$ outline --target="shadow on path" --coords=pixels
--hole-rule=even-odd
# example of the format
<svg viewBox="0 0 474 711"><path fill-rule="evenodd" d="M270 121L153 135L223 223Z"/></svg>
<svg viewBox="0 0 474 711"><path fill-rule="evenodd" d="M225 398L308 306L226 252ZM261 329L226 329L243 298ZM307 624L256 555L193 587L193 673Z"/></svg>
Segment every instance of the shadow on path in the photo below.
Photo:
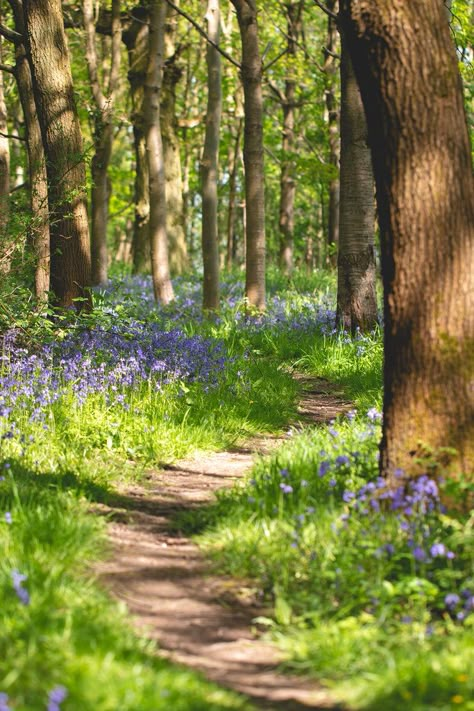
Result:
<svg viewBox="0 0 474 711"><path fill-rule="evenodd" d="M211 574L208 563L191 540L177 531L173 523L177 513L206 506L212 502L216 490L230 485L251 468L255 456L275 448L284 438L261 437L251 441L244 447L235 451L204 454L152 474L142 486L129 486L105 505L98 505L97 510L112 517L109 534L113 549L112 557L100 566L99 575L116 597L123 600L139 625L144 626L146 634L157 641L162 654L172 660L202 671L208 679L247 695L259 708L292 710L338 708L328 691L307 680L279 672L280 654L273 645L261 639L252 627L252 619L265 613L251 582ZM301 382L304 388L299 411L306 424L326 422L351 407L318 378Z"/></svg>

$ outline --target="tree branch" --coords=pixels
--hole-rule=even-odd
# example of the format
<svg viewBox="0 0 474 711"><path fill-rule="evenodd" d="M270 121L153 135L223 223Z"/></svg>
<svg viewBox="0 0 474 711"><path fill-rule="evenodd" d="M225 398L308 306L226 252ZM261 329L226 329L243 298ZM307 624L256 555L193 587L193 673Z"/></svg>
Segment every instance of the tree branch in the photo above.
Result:
<svg viewBox="0 0 474 711"><path fill-rule="evenodd" d="M262 68L262 73L264 73L288 52L288 48L286 48L280 52L277 56L266 65Z"/></svg>
<svg viewBox="0 0 474 711"><path fill-rule="evenodd" d="M23 36L19 33L12 29L0 23L0 35L6 39L14 43L18 43L23 41Z"/></svg>
<svg viewBox="0 0 474 711"><path fill-rule="evenodd" d="M12 65L8 65L0 64L0 71L2 71L15 75L16 71L14 66Z"/></svg>
<svg viewBox="0 0 474 711"><path fill-rule="evenodd" d="M338 20L338 15L330 10L327 6L318 0L314 0L315 4L324 12L330 17L337 22Z"/></svg>
<svg viewBox="0 0 474 711"><path fill-rule="evenodd" d="M233 58L224 50L216 43L210 39L208 35L205 31L193 18L180 8L174 4L171 0L166 0L166 1L170 7L192 24L192 25L204 39L220 53L224 57L240 70L242 65Z"/></svg>
<svg viewBox="0 0 474 711"><path fill-rule="evenodd" d="M0 136L4 137L4 138L17 140L22 141L26 141L26 138L20 136L15 134L8 134L1 131L0 132Z"/></svg>

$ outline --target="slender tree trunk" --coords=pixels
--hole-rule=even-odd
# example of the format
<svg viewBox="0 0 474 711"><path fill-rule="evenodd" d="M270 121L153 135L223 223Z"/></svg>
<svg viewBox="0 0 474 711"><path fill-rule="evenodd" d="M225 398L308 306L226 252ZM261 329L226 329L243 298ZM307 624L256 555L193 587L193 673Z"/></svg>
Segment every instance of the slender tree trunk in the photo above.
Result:
<svg viewBox="0 0 474 711"><path fill-rule="evenodd" d="M237 177L240 158L240 148L243 124L243 119L239 118L237 125L237 131L229 158L229 193L228 204L227 227L226 269L230 271L234 263L236 252L236 244L235 235L237 211Z"/></svg>
<svg viewBox="0 0 474 711"><path fill-rule="evenodd" d="M180 47L176 48L176 12L168 5L165 38L165 60L160 110L166 184L167 229L169 246L170 270L175 274L181 274L186 270L188 262L184 223L183 198L183 187L180 148L180 143L177 130L176 97L177 85L183 74L182 69L179 64L179 57Z"/></svg>
<svg viewBox="0 0 474 711"><path fill-rule="evenodd" d="M263 127L262 66L258 41L257 8L255 0L230 0L236 9L242 44L242 52L241 73L244 90L244 110L245 116L244 139L245 187L246 199L246 295L249 305L262 310L265 308L265 224Z"/></svg>
<svg viewBox="0 0 474 711"><path fill-rule="evenodd" d="M334 17L328 16L328 25L326 43L324 51L325 97L328 120L329 156L329 162L334 172L329 184L328 225L327 238L328 245L332 253L329 258L332 265L336 267L337 259L337 249L339 242L339 203L340 199L339 168L340 145L339 138L339 114L336 95L337 73L337 60L335 56L337 49L337 29ZM327 5L328 9L334 12L338 0L328 0Z"/></svg>
<svg viewBox="0 0 474 711"><path fill-rule="evenodd" d="M164 36L166 16L166 0L155 0L150 10L149 43L149 55L144 90L144 116L149 178L150 214L150 236L152 275L155 299L164 304L169 303L174 297L169 268L167 231L166 230L166 188L160 122L160 100L164 55Z"/></svg>
<svg viewBox="0 0 474 711"><path fill-rule="evenodd" d="M282 104L283 114L282 160L281 165L280 188L279 223L280 237L280 252L279 257L280 265L285 274L290 275L293 269L294 229L294 207L296 190L295 177L295 163L293 155L295 147L296 80L293 76L298 36L301 31L301 24L302 2L287 2L285 6L287 21L287 55L288 61L284 95Z"/></svg>
<svg viewBox="0 0 474 711"><path fill-rule="evenodd" d="M4 87L3 72L0 70L0 274L8 274L10 270L12 254L14 247L10 239L8 231L9 221L10 166L10 157L9 140L6 136L8 132L7 111L4 94ZM2 41L0 37L0 63L2 60Z"/></svg>
<svg viewBox="0 0 474 711"><path fill-rule="evenodd" d="M448 473L472 472L474 468L474 224L474 190L469 139L457 60L443 4L437 0L409 3L368 0L341 0L341 20L361 89L367 116L377 190L385 311L384 419L381 452L381 471L399 482L395 476L398 466L410 476L426 469L419 458L433 451ZM457 452L442 456L439 449L453 447ZM421 32L424 39L422 53L417 42Z"/></svg>
<svg viewBox="0 0 474 711"><path fill-rule="evenodd" d="M105 95L99 82L93 0L83 0L83 12L86 37L86 58L91 88L95 106L94 125L94 145L95 151L91 165L92 184L91 197L91 239L92 285L102 285L107 282L108 266L107 232L109 191L108 186L108 170L113 146L113 116L116 92L118 87L122 37L120 13L120 0L112 0L111 26L112 38L110 69L107 91Z"/></svg>
<svg viewBox="0 0 474 711"><path fill-rule="evenodd" d="M206 51L208 75L208 99L207 106L205 140L201 163L202 213L202 249L204 270L203 275L203 309L219 309L219 254L218 231L218 196L217 191L219 143L222 100L221 95L221 61L219 52L209 43ZM208 37L215 43L219 44L220 13L218 0L208 0L206 17Z"/></svg>
<svg viewBox="0 0 474 711"><path fill-rule="evenodd" d="M47 176L40 125L39 124L33 92L31 72L24 43L18 42L15 46L15 74L25 122L30 190L31 221L29 231L35 254L35 296L39 302L45 302L50 288L50 237ZM25 28L23 6L21 0L9 0L14 16L16 32L24 36Z"/></svg>
<svg viewBox="0 0 474 711"><path fill-rule="evenodd" d="M51 222L51 287L58 305L66 308L73 305L75 299L82 299L75 304L78 309L91 304L87 289L90 285L90 255L89 234L85 190L85 171L81 133L74 98L69 58L62 17L60 0L25 0L24 6L29 59L31 68L34 93L45 153L48 179L48 191Z"/></svg>
<svg viewBox="0 0 474 711"><path fill-rule="evenodd" d="M132 108L131 120L133 127L135 162L134 202L135 208L132 245L133 273L138 274L151 271L149 220L150 207L149 198L149 186L148 163L146 150L144 108L144 87L148 56L149 35L148 12L147 8L142 4L133 9L133 20L129 31L123 36L128 50L129 68L128 77L130 85Z"/></svg>
<svg viewBox="0 0 474 711"><path fill-rule="evenodd" d="M363 105L350 58L342 36L341 51L341 158L340 181L340 225L338 265L337 324L354 333L357 328L363 331L371 330L377 323L376 278L374 242L375 216L374 182L370 150L367 140L367 128Z"/></svg>

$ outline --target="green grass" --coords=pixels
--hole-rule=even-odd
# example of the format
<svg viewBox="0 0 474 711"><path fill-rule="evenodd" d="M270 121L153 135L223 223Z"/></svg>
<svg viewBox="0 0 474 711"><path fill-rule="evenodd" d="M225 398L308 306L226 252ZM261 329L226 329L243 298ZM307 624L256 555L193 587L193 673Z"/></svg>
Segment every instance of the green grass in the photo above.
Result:
<svg viewBox="0 0 474 711"><path fill-rule="evenodd" d="M47 473L33 474L14 462L0 486L0 512L10 512L12 523L0 522L0 595L3 603L0 612L0 691L9 694L12 708L18 711L43 711L47 705L48 693L57 686L66 686L68 695L61 709L153 711L175 708L183 711L235 709L251 709L250 705L238 696L205 682L201 676L160 659L153 644L138 637L131 627L125 607L114 602L98 587L91 572L91 565L105 554L105 521L88 513L86 502L80 499L74 489L63 489L65 481ZM14 590L11 573L15 570L28 577L21 585L29 593L29 604L23 604Z"/></svg>
<svg viewBox="0 0 474 711"><path fill-rule="evenodd" d="M256 433L285 431L295 417L298 388L290 373L296 370L336 383L357 412L328 426L291 431L290 439L270 457L259 460L248 480L219 496L216 504L196 510L176 520L176 527L194 533L218 570L253 580L271 613L259 620L284 650L288 668L317 677L333 689L336 696L361 709L473 709L472 617L461 622L444 605L445 594L474 586L473 522L453 513L430 518L427 546L442 541L456 556L417 564L407 547L407 536L392 517L365 516L342 500L345 490L355 491L377 477L377 445L380 433L376 412L381 406L382 346L380 333L354 338L332 332L314 305L333 301L334 274L296 275L290 280L271 272L268 291L277 296L270 319L247 322L238 284L231 280L221 315L201 319L195 306L156 311L133 294L117 291L118 306L110 307L110 295L99 296L97 310L88 321L107 330L121 318L155 322L223 342L231 361L216 388L181 380L159 388L152 381L121 391L122 403L110 392L89 394L81 404L67 385L60 399L45 408L45 419L36 421L27 405L0 418L0 472L6 479L0 482L0 692L8 693L12 710L34 711L47 708L48 692L63 684L69 693L60 709L92 711L183 709L251 709L247 701L161 659L155 647L132 630L125 608L112 601L93 579L93 564L107 554L104 520L90 514L90 503L112 498L120 481L140 478L144 471L201 449L216 450L235 445ZM43 337L63 337L69 325L49 325L45 336L39 315L19 319L35 343ZM28 576L21 586L30 594L29 604L23 604L13 586L12 571ZM197 295L193 281L180 287L190 303ZM382 548L393 541L397 550L390 555Z"/></svg>

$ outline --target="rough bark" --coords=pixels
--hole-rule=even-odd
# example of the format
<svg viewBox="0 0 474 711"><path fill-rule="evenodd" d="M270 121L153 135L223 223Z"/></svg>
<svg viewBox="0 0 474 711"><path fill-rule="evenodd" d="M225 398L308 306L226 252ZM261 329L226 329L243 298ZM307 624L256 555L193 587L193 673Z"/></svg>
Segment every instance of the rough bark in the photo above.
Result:
<svg viewBox="0 0 474 711"><path fill-rule="evenodd" d="M167 231L166 230L166 189L160 121L160 101L164 56L164 36L166 16L166 0L156 0L150 9L149 44L148 61L144 89L144 119L149 178L150 214L149 221L152 275L155 299L164 304L169 303L174 297L169 268Z"/></svg>
<svg viewBox="0 0 474 711"><path fill-rule="evenodd" d="M367 134L367 125L359 89L345 41L342 36L341 47L341 108L340 203L338 265L337 324L354 333L358 327L362 331L371 330L377 323L376 276L374 244L375 214L374 180Z"/></svg>
<svg viewBox="0 0 474 711"><path fill-rule="evenodd" d="M137 274L151 271L149 224L150 205L149 200L149 182L145 135L143 106L144 96L144 87L148 58L149 29L147 8L143 5L139 5L132 11L133 21L124 38L128 50L129 68L128 77L130 85L132 106L131 118L133 129L135 156L135 172L134 199L135 209L132 246L133 264L133 272Z"/></svg>
<svg viewBox="0 0 474 711"><path fill-rule="evenodd" d="M336 95L336 89L338 66L338 62L335 54L338 47L336 22L332 16L328 16L326 44L324 51L324 61L323 68L325 75L325 97L328 125L329 161L334 170L334 174L329 183L328 224L327 241L332 253L329 258L330 263L335 266L337 262L337 247L339 243L339 202L340 198L339 169L340 144L339 137L339 113ZM334 12L338 0L328 0L326 4L330 11Z"/></svg>
<svg viewBox="0 0 474 711"><path fill-rule="evenodd" d="M9 216L10 171L10 157L9 140L6 136L8 132L7 111L4 94L4 85L3 72L0 70L0 274L6 274L10 272L12 254L14 247L10 240L8 232ZM2 41L0 37L0 63L2 60Z"/></svg>
<svg viewBox="0 0 474 711"><path fill-rule="evenodd" d="M112 38L110 68L106 93L101 88L99 77L93 0L83 0L83 11L86 40L86 59L90 83L94 104L94 153L91 164L92 187L91 192L91 241L92 285L102 285L107 282L108 266L107 231L109 194L108 183L108 168L112 152L114 123L113 118L120 66L122 32L120 14L120 0L112 0L111 27Z"/></svg>
<svg viewBox="0 0 474 711"><path fill-rule="evenodd" d="M183 186L178 125L176 110L176 97L177 85L182 76L182 69L179 63L179 50L176 46L175 38L176 32L176 12L168 6L165 39L165 60L161 98L161 129L163 145L166 183L167 230L168 236L170 268L173 274L182 274L188 266L187 250L185 235L183 201Z"/></svg>
<svg viewBox="0 0 474 711"><path fill-rule="evenodd" d="M456 55L442 3L438 0L410 3L394 0L382 3L372 0L342 0L340 16L361 89L368 121L378 201L385 310L384 421L380 468L391 478L399 466L409 475L423 470L416 460L428 451L450 446L458 451L442 461L448 473L472 472L474 463L474 392L472 388L474 369L474 191L468 131ZM418 38L423 35L423 52L419 51Z"/></svg>
<svg viewBox="0 0 474 711"><path fill-rule="evenodd" d="M74 98L68 50L64 30L60 0L25 0L24 6L28 53L32 75L33 88L46 158L50 215L51 255L51 285L57 305L68 308L75 304L78 309L91 304L87 289L90 285L90 255L89 234L85 190L85 171L81 133Z"/></svg>
<svg viewBox="0 0 474 711"><path fill-rule="evenodd" d="M259 49L256 0L230 0L236 9L241 38L242 48L241 74L244 91L244 149L246 212L246 297L250 306L263 310L265 306L265 208L264 185L263 117L262 78L262 62Z"/></svg>
<svg viewBox="0 0 474 711"><path fill-rule="evenodd" d="M50 284L50 235L49 222L48 191L45 159L41 134L33 92L31 72L26 53L25 43L17 42L15 46L15 74L17 82L19 96L22 107L25 125L25 134L27 147L30 190L31 222L29 228L29 236L35 252L35 295L39 302L46 302ZM16 31L23 36L25 32L25 28L23 6L21 0L9 0L13 11Z"/></svg>
<svg viewBox="0 0 474 711"><path fill-rule="evenodd" d="M218 192L217 187L220 126L222 104L221 87L221 61L219 52L209 43L206 50L208 99L207 104L205 139L201 163L202 219L203 289L203 309L219 309L219 255L218 232ZM207 11L206 15L208 36L214 43L219 44L220 13L218 0L208 0Z"/></svg>

